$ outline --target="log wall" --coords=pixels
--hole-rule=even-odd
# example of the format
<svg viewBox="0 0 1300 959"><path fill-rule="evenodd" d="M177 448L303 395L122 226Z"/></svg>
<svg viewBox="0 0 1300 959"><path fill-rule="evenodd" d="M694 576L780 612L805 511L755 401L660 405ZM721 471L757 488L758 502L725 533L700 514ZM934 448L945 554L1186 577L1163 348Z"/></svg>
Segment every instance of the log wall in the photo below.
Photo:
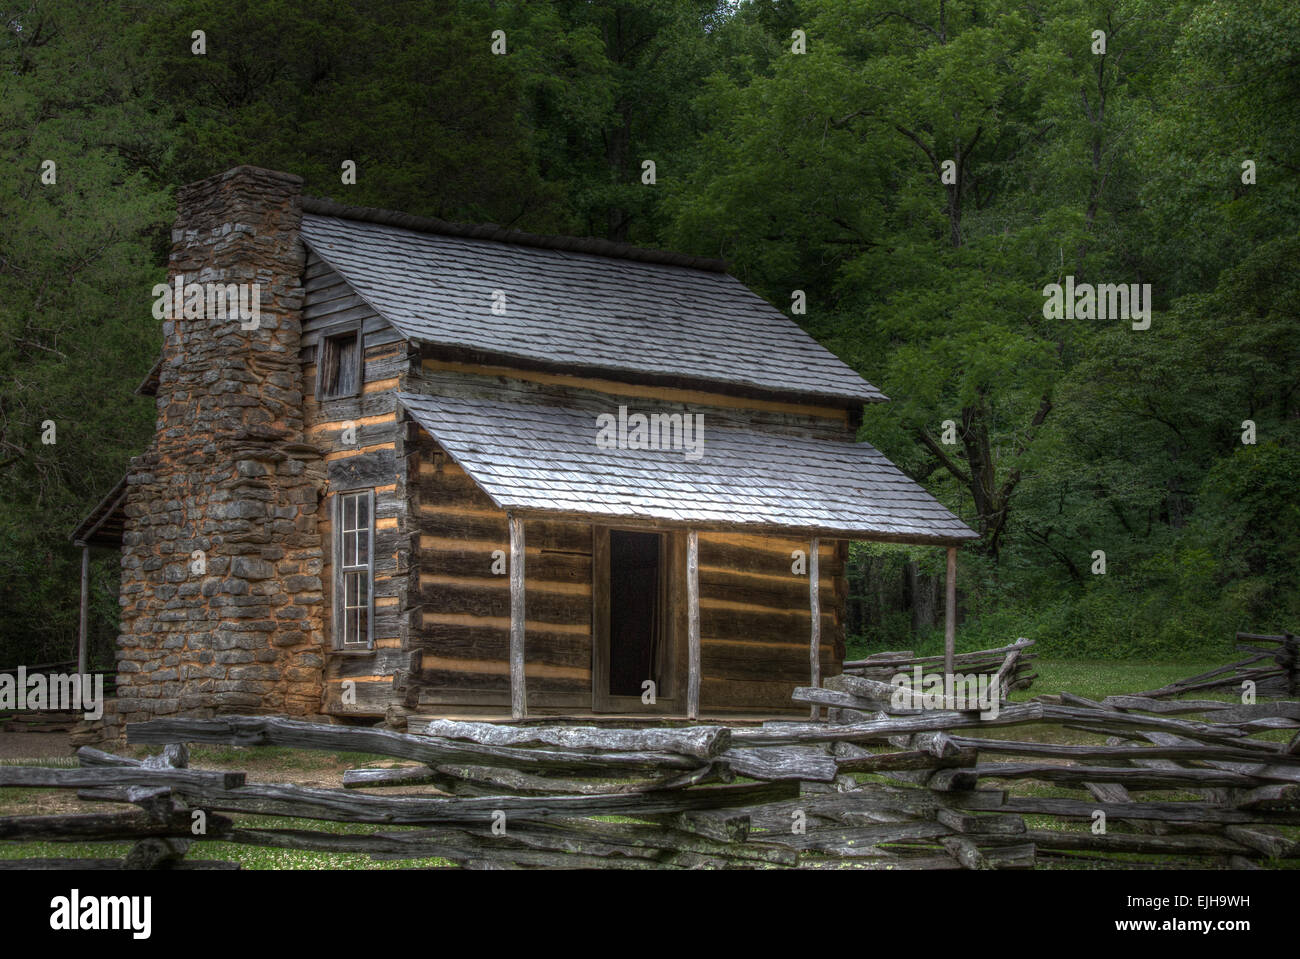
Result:
<svg viewBox="0 0 1300 959"><path fill-rule="evenodd" d="M408 466L411 511L418 524L408 594L415 598L410 646L418 669L411 678L416 689L407 704L421 709L441 705L499 707L509 706L509 535L506 516L428 436L422 433L413 441L414 453ZM591 706L592 536L590 525L525 521L526 671L529 707L579 709Z"/></svg>
<svg viewBox="0 0 1300 959"><path fill-rule="evenodd" d="M325 591L329 621L333 623L333 498L339 493L357 489L373 489L375 501L373 650L335 650L332 632L327 646L323 711L338 715L381 716L400 698L393 684L409 668L408 620L411 540L416 530L409 519L406 466L408 425L399 422L396 397L411 362L407 343L352 292L337 274L312 253L305 268L304 328L302 358L304 370L304 409L310 440L323 451L328 478L320 525L326 556ZM360 395L323 401L317 398L317 355L322 335L360 325L363 337L363 383ZM344 682L352 681L355 697L344 695Z"/></svg>
<svg viewBox="0 0 1300 959"><path fill-rule="evenodd" d="M780 401L752 399L680 386L656 386L618 382L597 377L498 367L437 359L425 355L406 383L407 391L493 400L501 402L558 405L601 412L616 412L620 404L641 412L679 412L702 413L709 424L824 439L853 440L856 427L846 409Z"/></svg>
<svg viewBox="0 0 1300 959"><path fill-rule="evenodd" d="M810 674L809 648L811 625L809 578L794 572L794 550L802 550L806 559L811 540L749 534L700 532L699 563L701 635L701 709L774 710L791 708L794 687L808 685ZM844 654L843 609L848 586L844 575L847 541L821 540L819 551L821 615L821 676L838 675Z"/></svg>

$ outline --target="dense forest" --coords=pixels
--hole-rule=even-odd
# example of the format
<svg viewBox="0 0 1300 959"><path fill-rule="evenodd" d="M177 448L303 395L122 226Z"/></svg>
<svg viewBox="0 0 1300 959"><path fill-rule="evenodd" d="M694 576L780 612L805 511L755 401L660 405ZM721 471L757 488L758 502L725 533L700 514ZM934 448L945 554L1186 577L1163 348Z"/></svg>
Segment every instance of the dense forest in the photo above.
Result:
<svg viewBox="0 0 1300 959"><path fill-rule="evenodd" d="M1300 622L1300 269L1300 6L1292 0L515 0L409 3L392 0L0 0L0 666L66 659L76 647L80 554L68 536L150 439L154 403L133 394L162 342L150 290L165 278L175 187L243 163L299 173L313 195L448 219L610 239L716 257L893 399L867 409L861 433L982 534L961 556L962 646L991 645L1028 635L1059 657L1175 657L1223 649L1234 629L1277 630ZM935 630L942 550L853 545L850 650L926 646ZM1095 308L1047 309L1051 285L1119 284L1145 296L1141 320ZM117 604L116 556L100 550L92 567L95 658L111 663Z"/></svg>

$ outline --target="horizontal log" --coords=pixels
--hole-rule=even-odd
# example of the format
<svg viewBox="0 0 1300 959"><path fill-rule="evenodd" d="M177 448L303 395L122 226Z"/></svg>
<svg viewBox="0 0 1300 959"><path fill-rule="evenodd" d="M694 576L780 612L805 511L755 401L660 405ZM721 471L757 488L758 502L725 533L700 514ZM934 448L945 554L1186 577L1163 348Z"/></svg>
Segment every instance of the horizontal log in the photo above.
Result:
<svg viewBox="0 0 1300 959"><path fill-rule="evenodd" d="M465 740L482 745L507 746L543 745L600 751L640 750L661 751L704 759L716 757L730 747L731 731L723 726L695 726L683 728L615 729L601 727L563 726L536 726L528 727L445 720L435 720L424 731L427 735L449 739Z"/></svg>
<svg viewBox="0 0 1300 959"><path fill-rule="evenodd" d="M354 694L344 703L342 693L342 684L338 682L326 682L325 687L325 694L322 712L334 716L384 717L389 707L400 702L401 697L394 691L391 679L385 677L379 680L373 681L357 680L353 689Z"/></svg>
<svg viewBox="0 0 1300 959"><path fill-rule="evenodd" d="M782 578L792 575L793 550L802 549L807 553L809 541L786 540L765 536L742 543L730 543L719 540L720 534L701 533L699 555L701 568L713 567L744 574L749 573ZM823 539L820 547L819 566L821 577L826 578L844 575L844 564L837 555L832 541ZM805 596L807 587L805 578Z"/></svg>
<svg viewBox="0 0 1300 959"><path fill-rule="evenodd" d="M1220 836L1186 833L1163 835L1129 834L1112 831L1097 836L1088 831L1074 831L1031 829L1024 834L1026 840L1032 842L1041 850L1092 851L1100 852L1182 856L1193 855L1225 855L1234 854L1251 855L1252 851L1245 845ZM1235 828L1230 826L1225 831Z"/></svg>
<svg viewBox="0 0 1300 959"><path fill-rule="evenodd" d="M510 607L509 580L504 578L500 582L486 581L481 585L462 583L457 584L445 583L421 585L418 594L418 602L427 610L441 616L508 617ZM591 620L591 596L534 589L526 582L527 614L529 621L541 624L556 623L560 624L581 623Z"/></svg>
<svg viewBox="0 0 1300 959"><path fill-rule="evenodd" d="M181 785L176 790L204 807L217 810L346 822L404 824L462 824L487 829L497 812L503 812L509 820L533 820L559 816L624 816L746 806L794 798L799 784L778 782L753 785L730 785L599 796L572 795L527 797L501 796L438 798L374 795L339 789L320 789L277 784L251 784L235 790Z"/></svg>
<svg viewBox="0 0 1300 959"><path fill-rule="evenodd" d="M700 613L702 638L727 638L742 637L751 642L789 643L793 638L807 636L811 627L811 615L808 609L796 609L785 611L754 609L722 609L701 604ZM828 633L836 627L837 620L834 605L824 610L821 619L823 631Z"/></svg>
<svg viewBox="0 0 1300 959"><path fill-rule="evenodd" d="M510 837L495 837L463 830L442 830L429 836L413 833L345 834L322 833L307 829L236 829L233 840L251 845L352 855L369 855L376 859L447 859L466 868L638 869L678 868L649 859L609 858L602 856L530 849Z"/></svg>
<svg viewBox="0 0 1300 959"><path fill-rule="evenodd" d="M399 670L407 668L410 660L409 651L394 647L380 647L370 651L326 656L326 679L359 679L364 677L379 676L391 677Z"/></svg>
<svg viewBox="0 0 1300 959"><path fill-rule="evenodd" d="M775 610L800 609L809 604L810 586L807 577L790 574L784 577L760 576L720 568L700 568L700 594L702 602L712 599L750 604ZM835 604L836 598L833 578L822 575L820 590L823 606L829 608Z"/></svg>
<svg viewBox="0 0 1300 959"><path fill-rule="evenodd" d="M995 719L981 720L977 714L940 711L914 716L896 717L882 720L842 725L828 725L808 723L786 723L779 726L733 730L733 741L738 745L782 745L815 742L866 742L884 740L895 735L950 729L1038 723L1044 721L1046 707L1038 703L1004 705Z"/></svg>
<svg viewBox="0 0 1300 959"><path fill-rule="evenodd" d="M789 831L794 811L802 812L810 822L815 819L830 822L852 822L851 818L859 814L870 816L883 813L892 813L894 819L933 818L937 809L946 807L973 810L1000 810L1006 800L1004 790L983 788L960 793L936 793L923 789L882 784L872 784L868 787L815 795L801 795L797 800L734 809L736 813L749 815L754 828L782 831Z"/></svg>
<svg viewBox="0 0 1300 959"><path fill-rule="evenodd" d="M1199 713L1210 711L1218 711L1230 708L1231 704L1215 700L1173 700L1155 699L1148 697L1124 695L1105 696L1101 706L1125 710L1138 710L1162 714Z"/></svg>
<svg viewBox="0 0 1300 959"><path fill-rule="evenodd" d="M1039 797L1008 797L1005 802L1003 811L1024 814L1039 814L1075 819L1091 820L1095 811L1100 810L1106 814L1108 820L1125 819L1175 822L1225 824L1263 824L1300 825L1300 811L1259 812L1222 808L1203 802L1159 802L1153 801L1122 803Z"/></svg>
<svg viewBox="0 0 1300 959"><path fill-rule="evenodd" d="M814 782L833 782L840 772L835 759L817 747L781 746L763 747L733 748L723 753L721 758L739 775L749 778L767 781L780 780L800 780Z"/></svg>
<svg viewBox="0 0 1300 959"><path fill-rule="evenodd" d="M964 737L952 737L960 746L976 748L983 752L1010 755L1037 756L1083 760L1125 762L1144 759L1193 760L1222 760L1260 763L1261 755L1256 751L1189 741L1182 745L1156 746L1115 746L1081 745L1000 740ZM1279 756L1270 761L1300 764L1300 757Z"/></svg>
<svg viewBox="0 0 1300 959"><path fill-rule="evenodd" d="M454 795L485 796L506 794L532 796L568 795L586 795L590 796L641 793L718 781L731 782L735 776L724 762L712 762L695 770L684 772L676 771L649 779L636 779L611 782L606 779L574 779L535 775L508 768L453 764L440 765L435 769L439 789Z"/></svg>
<svg viewBox="0 0 1300 959"><path fill-rule="evenodd" d="M445 713L448 706L466 706L474 708L491 709L496 713L502 712L498 707L511 705L509 690L482 690L424 686L413 681L412 685L416 687L419 707L432 707L440 713ZM580 691L562 692L540 692L529 688L527 702L530 709L563 709L572 712L580 712L591 708L591 688ZM426 722L441 717L436 715L422 715L408 719L408 725L413 721L417 723Z"/></svg>
<svg viewBox="0 0 1300 959"><path fill-rule="evenodd" d="M435 778L433 771L426 766L419 766L388 769L379 768L351 769L344 771L343 784L345 788L359 788L393 786L408 786L432 783Z"/></svg>
<svg viewBox="0 0 1300 959"><path fill-rule="evenodd" d="M798 853L773 842L767 835L753 837L743 843L717 841L701 834L659 824L637 823L613 823L588 820L561 819L535 823L525 823L513 830L507 825L507 834L514 840L534 847L589 854L622 856L646 854L660 861L673 862L682 853L704 855L735 864L796 866L798 862Z"/></svg>
<svg viewBox="0 0 1300 959"><path fill-rule="evenodd" d="M0 766L0 787L69 788L140 785L147 786L214 786L227 789L243 786L245 779L244 772L208 772L185 769L161 769L119 766L64 769L38 767Z"/></svg>
<svg viewBox="0 0 1300 959"><path fill-rule="evenodd" d="M801 858L800 868L807 870L875 870L893 872L906 871L931 872L945 870L959 870L963 867L947 854L941 855L898 857L884 857L868 859L844 859L836 858L832 855L821 859Z"/></svg>
<svg viewBox="0 0 1300 959"><path fill-rule="evenodd" d="M830 677L823 683L824 688L840 691L868 701L890 704L898 687L890 683L852 675L847 672L839 675Z"/></svg>
<svg viewBox="0 0 1300 959"><path fill-rule="evenodd" d="M1279 784L1275 783L1256 787L1247 791L1236 793L1232 798L1232 804L1242 810L1257 810L1262 812L1289 811L1300 807L1300 786L1293 784Z"/></svg>
<svg viewBox="0 0 1300 959"><path fill-rule="evenodd" d="M528 548L525 556L526 586L529 590L542 589L552 583L563 585L591 584L592 561L589 552L584 553ZM435 577L477 577L491 575L496 560L493 556L493 550L505 548L492 542L485 542L481 546L467 543L460 548L445 548L422 550L419 556L419 569L426 582ZM508 576L502 575L502 579L508 581Z"/></svg>
<svg viewBox="0 0 1300 959"><path fill-rule="evenodd" d="M504 512L491 507L480 512L464 512L442 509L418 499L419 525L423 532L420 537L421 552L423 556L426 540L449 539L475 543L492 542L494 547L508 551L508 532ZM530 547L591 554L591 525L571 523L526 520L525 525L525 541Z"/></svg>
<svg viewBox="0 0 1300 959"><path fill-rule="evenodd" d="M777 682L788 684L791 689L808 681L810 665L808 640L805 636L801 642L771 643L752 643L747 640L740 642L703 637L701 647L701 669L705 675L721 676L740 681ZM824 671L829 671L835 664L834 648L828 643L821 646L820 659Z"/></svg>
<svg viewBox="0 0 1300 959"><path fill-rule="evenodd" d="M69 842L80 841L120 841L150 837L193 838L191 816L189 810L177 810L163 820L144 812L75 814L0 817L0 840ZM233 823L227 818L213 814L206 817L204 840L224 838L229 835Z"/></svg>
<svg viewBox="0 0 1300 959"><path fill-rule="evenodd" d="M1203 690L1237 686L1247 679L1258 681L1279 674L1280 670L1272 665L1250 668L1246 668L1262 661L1271 661L1272 657L1266 654L1258 654L1238 662L1223 666L1191 678L1178 681L1156 689L1139 692L1132 695L1149 698L1158 698L1180 695Z"/></svg>
<svg viewBox="0 0 1300 959"><path fill-rule="evenodd" d="M428 660L424 660L425 667L408 678L412 686L439 689L457 689L490 692L509 692L510 686L508 671L493 670L489 671L438 669L427 668ZM535 674L531 668L535 665L528 657L525 666L530 703L533 693L566 694L575 694L584 697L578 701L591 705L591 681L589 671L580 672L576 675L558 675ZM422 704L426 701L422 696L419 700ZM563 667L576 670L580 667Z"/></svg>
<svg viewBox="0 0 1300 959"><path fill-rule="evenodd" d="M1046 782L1077 784L1089 782L1103 782L1120 784L1129 789L1171 789L1205 787L1225 787L1248 788L1255 784L1251 777L1222 770L1190 768L1160 769L1130 768L1106 766L1058 765L1043 763L1008 763L982 763L975 767L974 774L979 777L1006 779L1034 779Z"/></svg>
<svg viewBox="0 0 1300 959"><path fill-rule="evenodd" d="M1247 723L1230 725L1191 721L1106 710L1085 709L1076 707L1043 705L1043 718L1047 721L1088 723L1094 727L1123 731L1140 729L1166 731L1204 741L1236 745L1245 748L1276 751L1274 746L1246 739L1255 724Z"/></svg>
<svg viewBox="0 0 1300 959"><path fill-rule="evenodd" d="M445 623L418 619L412 624L410 647L425 654L431 663L440 659L491 662L508 662L509 640L508 617L500 617L506 624L493 620ZM590 668L592 643L590 635L573 631L548 630L541 624L528 623L526 635L526 659L529 664L581 668Z"/></svg>
<svg viewBox="0 0 1300 959"><path fill-rule="evenodd" d="M1300 783L1300 767L1293 762L1297 757L1279 753L1266 757L1269 761L1265 763L1258 762L1261 757L1257 754L1244 762L1232 760L1225 761L1219 758L1206 756L1204 761L1213 768L1245 776L1252 780L1251 786L1264 782ZM1145 731L1140 735L1157 745L1153 748L1173 749L1184 748L1194 744L1194 740L1158 731Z"/></svg>
<svg viewBox="0 0 1300 959"><path fill-rule="evenodd" d="M1297 637L1291 634L1257 634L1242 632L1237 632L1234 637L1238 641L1243 641L1264 642L1276 644L1282 644L1295 641Z"/></svg>
<svg viewBox="0 0 1300 959"><path fill-rule="evenodd" d="M810 687L798 687L791 696L797 701L865 711L875 709L890 711L893 715L911 714L926 709L967 712L978 712L983 708L978 706L978 696L972 701L963 701L958 694L952 698L915 694L911 690L895 688L889 699L858 695L832 688ZM1001 699L989 686L988 712L1000 703ZM852 677L832 677L838 679Z"/></svg>
<svg viewBox="0 0 1300 959"><path fill-rule="evenodd" d="M796 684L792 682L769 682L732 679L725 675L713 675L705 674L702 679L700 701L704 710L724 708L755 710L768 710L793 709L797 706L791 699L791 694Z"/></svg>
<svg viewBox="0 0 1300 959"><path fill-rule="evenodd" d="M1258 719L1274 717L1300 721L1300 702L1286 701L1272 701L1245 705L1230 705L1213 716L1214 722L1234 723L1247 722Z"/></svg>
<svg viewBox="0 0 1300 959"><path fill-rule="evenodd" d="M124 766L137 767L143 765L141 760L106 752L89 746L81 746L75 754L82 767L120 767Z"/></svg>
<svg viewBox="0 0 1300 959"><path fill-rule="evenodd" d="M974 766L977 760L978 750L973 747L965 747L952 756L939 758L924 750L911 750L896 752L869 754L865 756L838 760L840 772L857 772L866 773L917 770L930 770L938 768Z"/></svg>
<svg viewBox="0 0 1300 959"><path fill-rule="evenodd" d="M909 649L904 651L875 653L864 659L844 662L845 669L868 668L886 668L894 666L905 666L909 668L914 665L939 664L944 663L944 655L921 657L915 657ZM1022 638L1013 643L1001 647L958 653L954 657L954 664L958 665L981 660L995 660L1000 663L1007 654L1015 650L1025 651L1034 645L1036 641Z"/></svg>
<svg viewBox="0 0 1300 959"><path fill-rule="evenodd" d="M1013 815L995 814L978 815L947 808L941 808L936 811L937 821L960 833L973 835L1024 836L1026 832L1026 826L1022 817Z"/></svg>
<svg viewBox="0 0 1300 959"><path fill-rule="evenodd" d="M333 460L327 463L327 470L330 486L339 489L383 486L393 484L397 478L398 470L394 448L370 450L366 452Z"/></svg>
<svg viewBox="0 0 1300 959"><path fill-rule="evenodd" d="M668 754L641 752L621 752L596 755L569 750L527 749L474 745L371 728L332 726L266 716L230 716L210 719L168 718L127 725L127 743L162 743L180 741L194 743L242 745L273 745L299 748L378 753L422 762L434 766L444 763L473 763L514 766L536 770L544 769L558 771L602 770L612 776L643 770L692 769L699 765L699 760Z"/></svg>
<svg viewBox="0 0 1300 959"><path fill-rule="evenodd" d="M889 823L866 826L832 826L809 828L805 834L792 834L788 822L784 831L761 834L765 840L803 850L810 850L847 858L875 857L897 855L888 850L880 849L882 845L908 840L935 839L950 834L951 829L936 821L919 821L915 822Z"/></svg>

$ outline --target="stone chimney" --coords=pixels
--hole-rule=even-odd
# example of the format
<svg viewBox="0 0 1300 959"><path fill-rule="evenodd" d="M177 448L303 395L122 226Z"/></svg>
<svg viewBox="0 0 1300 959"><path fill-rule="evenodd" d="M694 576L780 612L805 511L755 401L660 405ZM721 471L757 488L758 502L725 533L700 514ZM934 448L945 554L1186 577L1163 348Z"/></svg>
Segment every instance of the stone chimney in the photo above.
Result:
<svg viewBox="0 0 1300 959"><path fill-rule="evenodd" d="M209 716L220 712L314 714L321 708L324 656L323 550L316 522L325 466L305 437L299 355L302 313L301 177L246 166L179 188L167 294L155 288L155 315L165 314L156 436L148 452L132 461L123 552L116 720L128 723L170 714ZM248 317L257 290L257 319Z"/></svg>

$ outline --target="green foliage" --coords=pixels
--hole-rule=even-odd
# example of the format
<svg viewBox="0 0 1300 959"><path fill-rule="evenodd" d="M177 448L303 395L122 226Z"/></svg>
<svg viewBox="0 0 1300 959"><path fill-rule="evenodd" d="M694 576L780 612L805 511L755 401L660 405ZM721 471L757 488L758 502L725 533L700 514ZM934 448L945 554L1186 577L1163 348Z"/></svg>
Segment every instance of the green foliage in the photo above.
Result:
<svg viewBox="0 0 1300 959"><path fill-rule="evenodd" d="M128 457L144 448L153 421L149 404L129 395L154 362L161 333L150 313L152 284L164 278L154 242L172 214L170 188L149 169L167 155L170 135L152 115L152 101L138 90L142 66L102 38L127 31L135 12L128 7L105 7L88 20L80 3L45 2L33 5L0 36L0 182L10 185L0 195L0 489L0 666L67 659L75 648L80 557L67 538L86 510L122 476ZM116 556L97 562L95 599L100 611L116 612ZM112 617L96 635L100 661L111 662ZM54 183L41 182L45 160L54 160ZM54 422L53 444L42 424Z"/></svg>
<svg viewBox="0 0 1300 959"><path fill-rule="evenodd" d="M1062 0L937 4L915 0L647 0L408 4L387 0L172 0L89 5L62 0L6 6L0 45L0 467L0 662L65 658L75 642L77 556L66 535L149 439L151 404L129 395L157 354L149 291L165 270L173 187L245 162L301 173L311 194L433 216L619 239L728 257L737 276L788 312L793 290L805 290L809 312L793 318L893 399L866 409L861 433L983 534L961 557L962 647L992 646L1029 635L1048 653L1099 658L1216 653L1237 629L1294 629L1300 606L1297 487L1300 260L1300 12L1291 0ZM856 545L850 562L851 653L890 646L933 651L942 634L919 602L943 574L937 552ZM1041 290L1072 275L1078 282L1150 283L1155 305L1149 330L1133 331L1126 320L1045 320ZM92 620L103 655L110 652L116 603L114 562L96 561ZM39 183L45 158L58 162L58 184ZM40 444L40 423L55 420L58 444ZM491 54L492 31L505 31L508 55ZM342 161L357 162L357 184L341 183ZM641 183L642 161L655 160L657 184ZM807 53L790 51L794 29L807 32ZM205 30L207 53L191 53L193 30ZM1092 52L1094 30L1106 31L1106 55ZM1106 574L1092 572L1094 551L1106 552ZM1258 441L1241 442L1247 419Z"/></svg>

